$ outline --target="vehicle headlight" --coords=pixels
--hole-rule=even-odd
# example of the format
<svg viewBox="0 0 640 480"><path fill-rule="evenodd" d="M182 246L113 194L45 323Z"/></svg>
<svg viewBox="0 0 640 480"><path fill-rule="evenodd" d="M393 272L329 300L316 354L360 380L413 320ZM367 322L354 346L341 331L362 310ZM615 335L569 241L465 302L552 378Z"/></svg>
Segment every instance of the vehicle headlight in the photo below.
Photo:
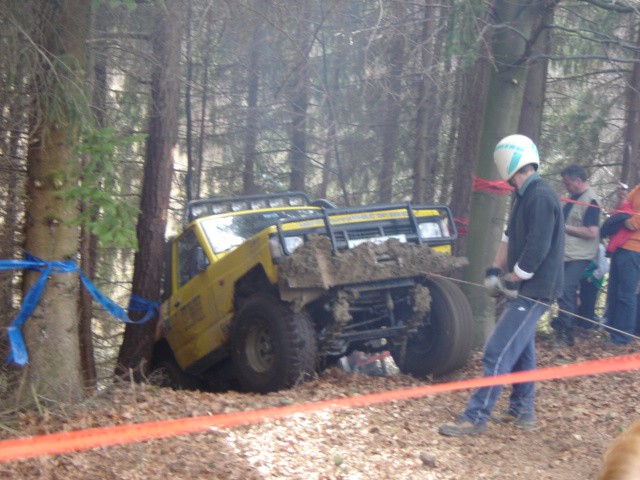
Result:
<svg viewBox="0 0 640 480"><path fill-rule="evenodd" d="M419 224L419 233L421 238L426 239L440 238L444 237L440 222L436 223L437 222L426 222Z"/></svg>
<svg viewBox="0 0 640 480"><path fill-rule="evenodd" d="M284 240L286 250L288 254L289 254L293 253L296 249L304 243L304 242L303 238L299 236L294 236L296 237L285 237Z"/></svg>
<svg viewBox="0 0 640 480"><path fill-rule="evenodd" d="M270 238L269 243L272 259L274 263L279 263L285 255L282 246L278 237L274 236ZM299 236L295 236L291 237L284 237L284 241L285 247L287 254L291 254L300 246L304 243L303 237Z"/></svg>

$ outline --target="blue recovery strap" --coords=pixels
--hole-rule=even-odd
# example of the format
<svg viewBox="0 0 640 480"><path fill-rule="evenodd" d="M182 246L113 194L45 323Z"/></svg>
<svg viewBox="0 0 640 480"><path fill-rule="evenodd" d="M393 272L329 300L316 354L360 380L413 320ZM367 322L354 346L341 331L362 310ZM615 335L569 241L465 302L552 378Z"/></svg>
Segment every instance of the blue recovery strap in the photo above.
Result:
<svg viewBox="0 0 640 480"><path fill-rule="evenodd" d="M129 318L125 310L100 292L87 276L77 266L73 260L62 262L58 261L47 262L25 252L26 260L0 260L0 270L21 269L40 271L41 275L24 297L22 306L16 318L7 328L10 350L6 363L12 362L18 365L22 366L28 363L28 355L21 328L24 323L31 315L37 305L51 273L71 273L79 270L82 283L95 299L113 316L126 323L140 324L149 320L158 310L159 303L148 301L136 296L131 297L130 311L146 311L144 318L138 321L134 322Z"/></svg>

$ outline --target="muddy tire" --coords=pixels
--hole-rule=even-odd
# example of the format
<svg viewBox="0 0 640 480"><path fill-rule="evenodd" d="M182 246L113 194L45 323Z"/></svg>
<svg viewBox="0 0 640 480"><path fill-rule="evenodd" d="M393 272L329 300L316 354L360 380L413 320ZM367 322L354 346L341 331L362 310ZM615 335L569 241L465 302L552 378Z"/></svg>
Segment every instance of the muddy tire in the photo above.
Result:
<svg viewBox="0 0 640 480"><path fill-rule="evenodd" d="M312 375L317 361L317 347L315 333L311 320L306 312L294 313L287 304L265 294L255 294L243 305L234 322L231 341L231 356L239 382L244 390L265 393L290 387Z"/></svg>
<svg viewBox="0 0 640 480"><path fill-rule="evenodd" d="M474 339L474 322L470 306L466 297L457 285L449 280L441 278L430 278L425 284L429 289L432 300L431 309L416 333L412 334L408 340L404 357L399 347L392 350L393 357L401 372L419 377L423 377L430 374L441 375L462 367L466 362L472 350Z"/></svg>

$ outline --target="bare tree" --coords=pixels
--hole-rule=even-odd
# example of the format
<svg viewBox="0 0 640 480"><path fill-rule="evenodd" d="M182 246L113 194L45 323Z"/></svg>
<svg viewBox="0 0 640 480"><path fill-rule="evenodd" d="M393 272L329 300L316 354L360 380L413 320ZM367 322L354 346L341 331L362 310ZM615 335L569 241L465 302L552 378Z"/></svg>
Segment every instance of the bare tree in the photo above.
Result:
<svg viewBox="0 0 640 480"><path fill-rule="evenodd" d="M180 50L182 34L182 1L166 2L159 0L152 4L152 31L151 35L154 63L151 88L151 101L149 117L149 129L146 146L146 155L140 212L137 228L139 251L135 254L132 293L151 301L160 298L164 241L173 169L173 149L177 143L178 121ZM134 378L139 379L145 368L142 361L151 357L156 322L152 321L142 325L127 325L118 358L117 373L121 375L134 371ZM139 313L130 312L130 317L135 318ZM137 369L142 366L142 372Z"/></svg>
<svg viewBox="0 0 640 480"><path fill-rule="evenodd" d="M248 194L258 193L255 182L255 167L257 160L257 153L256 146L258 134L258 96L260 85L260 66L259 61L261 54L261 45L264 39L262 28L261 26L262 18L255 17L252 37L252 41L249 46L249 55L247 78L247 111L245 141L244 152L243 187L243 193Z"/></svg>
<svg viewBox="0 0 640 480"><path fill-rule="evenodd" d="M631 185L636 185L640 180L640 24L634 21L634 25L636 30L636 50L635 55L636 61L632 66L631 71L626 89L626 110L625 119L623 160L622 167L621 180Z"/></svg>
<svg viewBox="0 0 640 480"><path fill-rule="evenodd" d="M394 166L397 160L399 123L401 108L402 73L403 73L406 39L403 30L402 22L404 11L404 4L397 2L392 5L393 19L396 23L392 31L388 48L385 53L387 57L388 71L388 80L385 86L385 102L386 106L383 115L381 157L381 166L378 179L379 189L378 200L383 203L387 203L392 200L394 173Z"/></svg>
<svg viewBox="0 0 640 480"><path fill-rule="evenodd" d="M312 34L306 21L300 21L295 29L298 47L292 81L291 103L291 143L289 156L291 168L290 181L290 189L296 191L304 191L306 179L308 162L307 155L307 116L309 104L309 55L313 40ZM309 5L307 0L302 0L299 10L301 19L305 19L309 13Z"/></svg>

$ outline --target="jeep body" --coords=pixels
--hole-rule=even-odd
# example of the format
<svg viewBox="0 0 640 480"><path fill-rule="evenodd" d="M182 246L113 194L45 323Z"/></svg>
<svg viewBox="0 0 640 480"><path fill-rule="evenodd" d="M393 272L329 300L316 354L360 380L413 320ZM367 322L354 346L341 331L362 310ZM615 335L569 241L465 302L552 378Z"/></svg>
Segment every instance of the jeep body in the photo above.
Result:
<svg viewBox="0 0 640 480"><path fill-rule="evenodd" d="M311 202L304 193L289 192L281 194L218 198L190 202L185 211L184 230L168 243L164 295L152 365L166 368L172 386L189 387L224 377L236 381L246 390L264 392L286 388L353 351L375 352L390 351L402 372L420 376L445 373L463 365L472 349L473 325L469 304L457 285L439 274L466 265L466 259L451 256L456 230L447 206L379 205L337 209L325 201Z"/></svg>

